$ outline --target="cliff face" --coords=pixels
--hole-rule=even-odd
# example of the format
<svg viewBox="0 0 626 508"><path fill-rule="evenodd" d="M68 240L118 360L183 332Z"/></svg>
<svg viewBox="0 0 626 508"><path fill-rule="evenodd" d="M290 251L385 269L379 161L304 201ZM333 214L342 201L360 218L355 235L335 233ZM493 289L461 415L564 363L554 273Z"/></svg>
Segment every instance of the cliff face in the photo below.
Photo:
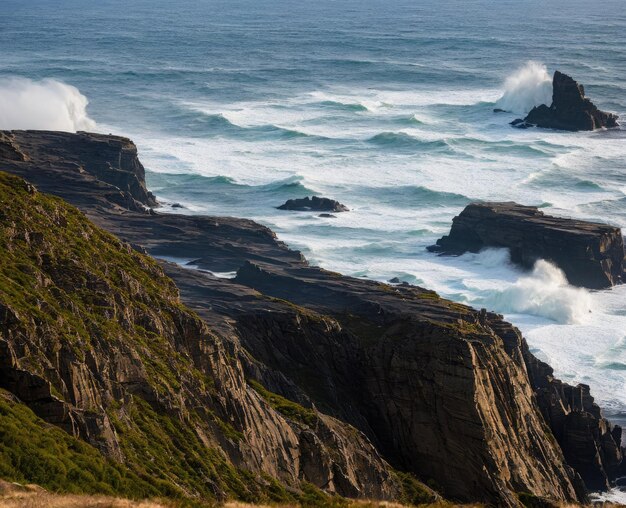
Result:
<svg viewBox="0 0 626 508"><path fill-rule="evenodd" d="M16 308L12 295L5 295L2 330L5 350L0 387L10 390L42 416L94 444L106 454L147 475L158 477L161 470L187 495L271 499L296 499L284 486L307 490L305 481L345 496L396 499L418 492L414 501L434 498L428 489L406 476L398 477L389 466L413 473L451 498L517 506L520 492L562 501L587 498L578 472L591 486L594 477L605 483L621 457L618 434L601 416L584 387L568 387L553 378L550 369L533 358L519 332L496 315L455 304L421 288L396 287L350 278L308 266L299 253L288 250L266 228L241 219L167 215L119 205L120 188L96 178L88 164L78 173L63 163L64 151L73 149L74 135L56 145L51 164L46 166L46 133L12 132L0 141L0 151L15 154L3 167L81 207L91 219L141 250L197 259L194 263L212 271L239 270L234 282L161 262L195 315L180 304L175 287L154 262L81 219L73 230L55 224L53 212L45 224L14 230L13 218L6 225L7 250L18 241L29 259L26 271L12 282L47 304ZM67 294L72 303L65 315L49 307L62 305ZM19 199L42 199L26 186ZM19 214L40 209L36 206L18 207ZM43 315L44 325L35 320L33 306ZM202 473L187 476L199 463ZM155 441L166 443L163 448L151 449ZM190 443L179 453L179 442Z"/></svg>

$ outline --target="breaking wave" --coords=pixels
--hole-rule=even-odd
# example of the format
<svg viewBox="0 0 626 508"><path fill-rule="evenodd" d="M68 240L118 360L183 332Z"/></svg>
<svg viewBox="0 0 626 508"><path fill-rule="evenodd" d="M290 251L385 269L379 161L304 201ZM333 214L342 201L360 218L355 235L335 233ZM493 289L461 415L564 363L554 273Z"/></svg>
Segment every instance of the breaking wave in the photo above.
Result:
<svg viewBox="0 0 626 508"><path fill-rule="evenodd" d="M542 104L550 105L552 101L552 79L549 74L545 65L534 61L530 61L506 78L504 85L504 92L501 98L496 103L497 107L504 110L519 114L526 114L535 106Z"/></svg>
<svg viewBox="0 0 626 508"><path fill-rule="evenodd" d="M73 132L80 130L95 130L96 124L88 115L86 110L88 103L87 98L75 87L53 79L47 79L36 81L24 78L6 78L0 80L0 129L15 129L54 130Z"/></svg>

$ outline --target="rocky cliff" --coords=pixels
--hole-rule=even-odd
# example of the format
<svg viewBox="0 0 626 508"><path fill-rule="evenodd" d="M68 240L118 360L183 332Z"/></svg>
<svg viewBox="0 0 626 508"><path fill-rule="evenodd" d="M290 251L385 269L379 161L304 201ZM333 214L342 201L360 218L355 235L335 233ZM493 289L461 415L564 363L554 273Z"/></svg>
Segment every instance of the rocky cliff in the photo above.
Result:
<svg viewBox="0 0 626 508"><path fill-rule="evenodd" d="M460 254L464 252L476 252L487 247L509 248L512 262L530 269L538 259L549 260L562 269L571 284L596 289L610 287L621 282L624 274L624 244L620 228L608 225L546 215L536 207L520 205L515 203L488 202L470 204L454 219L449 235L443 237L429 250L451 254Z"/></svg>
<svg viewBox="0 0 626 508"><path fill-rule="evenodd" d="M399 499L403 498L403 483L364 436L346 424L311 409L305 411L293 403L286 408L273 405L266 392L249 385L238 357L242 355L236 342L225 342L180 302L177 288L154 261L91 224L82 214L57 199L42 194L24 180L1 173L0 178L0 351L0 386L34 411L38 417L85 441L138 478L155 486L147 492L171 497L210 500L232 497L253 501L295 501L306 494L309 483L344 496ZM24 477L31 474L22 463L13 464ZM424 486L424 501L432 496Z"/></svg>
<svg viewBox="0 0 626 508"><path fill-rule="evenodd" d="M134 246L134 250L88 223L84 217L68 232L54 222L57 211L36 227L26 226L12 237L13 220L8 221L6 249L17 241L28 259L24 273L16 267L15 293L37 295L21 312L11 295L3 295L7 311L1 329L6 342L1 385L42 416L97 447L104 454L149 478L158 477L180 495L264 500L297 499L318 494L309 485L344 496L421 501L435 498L430 490L398 469L427 482L449 498L516 507L521 497L536 496L557 501L586 500L582 477L591 486L610 481L621 458L618 428L612 428L592 402L585 387L568 387L553 378L550 368L533 358L519 332L496 315L455 304L421 288L396 287L350 278L308 266L299 253L288 250L266 228L241 219L160 214L135 205L123 208L118 197L122 192L141 204L127 189L100 179L87 163L78 172L63 162L63 143L56 141L54 156L47 165L48 133L10 132L0 142L0 153L9 153L2 167L80 207L90 219ZM142 251L198 259L193 263L209 271L238 270L235 281L161 262L166 275ZM20 188L20 200L50 199L12 179L5 185ZM50 266L36 256L47 241L50 245ZM74 134L53 135L67 137L66 150L72 151ZM19 214L39 210L38 206L19 207ZM56 310L69 297L69 311ZM79 134L85 144L91 135Z"/></svg>

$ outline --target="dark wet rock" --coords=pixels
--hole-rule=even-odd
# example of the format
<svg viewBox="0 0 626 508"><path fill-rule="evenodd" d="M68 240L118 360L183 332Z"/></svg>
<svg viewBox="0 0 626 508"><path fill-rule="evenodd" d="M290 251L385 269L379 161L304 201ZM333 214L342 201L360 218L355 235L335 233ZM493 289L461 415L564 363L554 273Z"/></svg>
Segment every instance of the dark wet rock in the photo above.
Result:
<svg viewBox="0 0 626 508"><path fill-rule="evenodd" d="M314 196L310 197L295 199L291 199L277 208L281 210L299 211L333 212L333 213L349 211L347 207L337 201L327 198Z"/></svg>
<svg viewBox="0 0 626 508"><path fill-rule="evenodd" d="M178 203L174 203L170 205L172 209L173 208L176 208L181 209L179 208L184 208L184 206L182 204Z"/></svg>
<svg viewBox="0 0 626 508"><path fill-rule="evenodd" d="M506 112L506 111L500 108L494 108L493 111L495 113L502 113Z"/></svg>
<svg viewBox="0 0 626 508"><path fill-rule="evenodd" d="M534 125L527 122L522 119L516 119L509 123L513 126L520 129L526 129L532 127L534 127Z"/></svg>
<svg viewBox="0 0 626 508"><path fill-rule="evenodd" d="M556 70L553 79L553 89L552 104L548 106L543 104L533 108L525 118L523 122L545 128L573 131L593 130L601 128L610 128L617 127L618 116L612 113L601 111L585 96L584 87L569 76Z"/></svg>
<svg viewBox="0 0 626 508"><path fill-rule="evenodd" d="M324 218L336 218L336 216L332 214L327 213L323 213L319 215L319 217Z"/></svg>
<svg viewBox="0 0 626 508"><path fill-rule="evenodd" d="M449 235L443 237L428 250L450 254L461 254L465 252L477 252L486 247L509 248L512 262L530 269L538 259L544 259L552 262L562 269L571 284L596 289L610 287L621 282L624 270L624 246L621 230L614 226L546 215L536 207L525 206L510 202L471 203L454 219Z"/></svg>

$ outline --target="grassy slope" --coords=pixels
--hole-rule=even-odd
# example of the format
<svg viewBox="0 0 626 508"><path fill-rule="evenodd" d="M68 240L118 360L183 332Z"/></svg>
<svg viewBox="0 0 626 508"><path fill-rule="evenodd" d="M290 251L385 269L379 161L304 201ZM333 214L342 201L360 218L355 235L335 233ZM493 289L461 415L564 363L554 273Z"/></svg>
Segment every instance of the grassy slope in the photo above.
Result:
<svg viewBox="0 0 626 508"><path fill-rule="evenodd" d="M37 192L19 178L0 172L0 303L18 318L7 333L25 335L41 342L20 359L20 367L45 377L46 352L69 346L80 360L97 342L138 352L146 372L147 381L157 394L166 397L190 386L197 395L210 403L214 380L195 368L190 358L168 341L176 331L176 319L182 317L191 322L199 319L179 303L177 288L152 259L134 251L114 237L91 224L84 215L60 199ZM253 502L292 502L296 498L272 479L254 477L247 471L235 468L217 448L207 447L193 430L194 424L209 436L217 428L236 439L237 433L214 415L210 423L200 417L184 422L174 415L157 411L139 396L129 396L122 404L112 400L106 410L114 423L126 461L126 468L110 465L92 448L48 426L39 436L36 429L45 427L26 408L2 401L3 449L4 457L0 477L35 483L60 491L116 494L140 497L159 495L184 500L215 499L216 495ZM51 379L55 395L67 399L60 386ZM160 335L158 327L168 332Z"/></svg>
<svg viewBox="0 0 626 508"><path fill-rule="evenodd" d="M158 490L124 466L107 460L98 450L40 419L27 407L15 401L4 391L0 390L0 477L8 481L23 483L35 483L49 490L73 493L88 493L117 494L134 497L147 497L159 495Z"/></svg>

